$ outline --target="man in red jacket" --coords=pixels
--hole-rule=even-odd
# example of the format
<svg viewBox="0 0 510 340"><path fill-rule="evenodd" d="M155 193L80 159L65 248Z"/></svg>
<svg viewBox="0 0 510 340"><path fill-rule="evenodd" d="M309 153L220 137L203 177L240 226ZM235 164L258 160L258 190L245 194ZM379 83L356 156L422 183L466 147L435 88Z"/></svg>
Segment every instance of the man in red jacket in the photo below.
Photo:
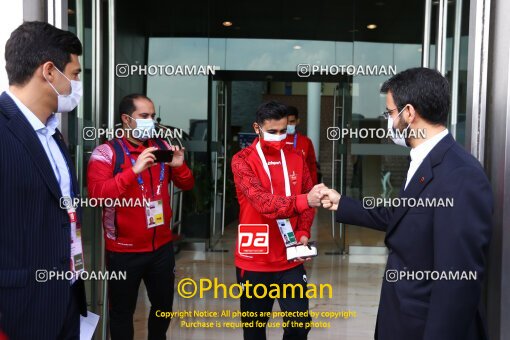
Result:
<svg viewBox="0 0 510 340"><path fill-rule="evenodd" d="M244 286L261 284L266 286L268 292L274 283L281 287L285 284L302 285L305 292L307 281L302 259L288 261L286 255L286 244L299 242L307 245L315 212L312 208L320 205L320 190L324 185L313 186L311 177L302 154L285 145L287 122L287 106L276 102L261 104L256 113L256 122L252 125L259 136L250 146L237 153L232 160L232 168L240 209L239 224L249 224L268 225L269 239L267 254L251 254L241 253L239 249L239 239L236 248L235 264L237 271L237 281ZM265 326L269 318L260 316L260 312L271 312L274 299L268 296L261 298L251 298L245 291L241 299L241 305L244 339L265 340ZM284 321L310 322L311 318L307 315L309 303L307 297L287 293L287 297L279 296L278 301L283 312L303 312L306 316L285 318ZM284 339L306 339L310 327L297 327L284 327ZM254 321L254 327L247 326Z"/></svg>
<svg viewBox="0 0 510 340"><path fill-rule="evenodd" d="M133 203L150 201L149 206L109 207L103 208L103 225L106 248L107 266L108 271L126 271L127 280L113 280L109 282L109 309L111 338L123 340L133 339L133 319L140 282L144 281L151 304L148 326L148 339L164 339L170 322L169 318L158 318L155 314L156 310L172 311L174 288L174 269L175 265L170 224L172 214L168 189L170 181L183 190L191 190L194 184L194 179L190 170L184 162L184 150L161 141L148 138L154 130L155 109L151 100L144 95L134 94L123 98L119 106L123 127L126 132L127 137L110 141L97 147L92 153L87 172L89 196L92 198L131 199ZM170 163L156 163L153 151L159 148L162 144L175 153ZM118 156L123 160L118 169Z"/></svg>
<svg viewBox="0 0 510 340"><path fill-rule="evenodd" d="M317 172L317 160L312 141L306 136L301 133L298 133L297 128L300 122L298 111L296 107L292 106L288 106L287 117L288 121L287 126L287 133L286 144L292 146L296 150L302 153L306 161L314 185L318 183Z"/></svg>

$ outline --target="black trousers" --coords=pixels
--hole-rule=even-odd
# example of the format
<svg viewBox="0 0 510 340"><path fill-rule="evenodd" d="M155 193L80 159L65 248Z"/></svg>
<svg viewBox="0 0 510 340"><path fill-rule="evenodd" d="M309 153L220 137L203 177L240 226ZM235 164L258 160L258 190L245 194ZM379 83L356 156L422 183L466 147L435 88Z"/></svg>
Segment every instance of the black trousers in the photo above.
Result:
<svg viewBox="0 0 510 340"><path fill-rule="evenodd" d="M107 267L109 271L126 271L126 280L109 280L109 302L110 334L112 340L126 340L133 339L134 334L133 323L133 316L135 311L140 283L144 281L151 305L148 323L148 339L153 340L166 339L166 335L170 322L170 318L160 318L155 315L156 311L168 312L172 311L175 278L174 271L175 263L173 247L171 242L153 252L141 253L129 253L107 252Z"/></svg>
<svg viewBox="0 0 510 340"><path fill-rule="evenodd" d="M293 299L292 294L292 290L288 288L286 298L280 297L278 300L280 307L283 312L307 312L309 309L309 301L306 295L306 273L303 264L285 271L275 272L260 272L246 271L236 267L237 275L237 283L244 283L249 280L251 286L250 294L252 298L248 298L245 292L241 297L241 312L271 312L274 304L274 299L267 296L264 298L255 298L253 292L253 287L258 284L266 285L268 293L271 289L270 284L276 284L280 286L280 292L283 292L282 284L299 284L303 286L303 297L298 292ZM266 327L255 327L255 324L258 321L266 325L270 318L257 316L258 317L241 317L242 323L249 323L253 321L254 327L243 327L244 340L266 340ZM284 327L283 340L305 340L311 328L303 326L304 327ZM283 318L284 322L301 322L305 325L311 321L311 316L303 317ZM260 288L257 292L261 292Z"/></svg>

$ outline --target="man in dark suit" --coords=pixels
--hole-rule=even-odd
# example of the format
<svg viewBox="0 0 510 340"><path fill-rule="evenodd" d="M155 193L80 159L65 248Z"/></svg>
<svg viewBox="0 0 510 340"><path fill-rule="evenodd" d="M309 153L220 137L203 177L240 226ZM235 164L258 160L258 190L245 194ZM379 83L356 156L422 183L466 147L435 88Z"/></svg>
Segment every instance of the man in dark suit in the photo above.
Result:
<svg viewBox="0 0 510 340"><path fill-rule="evenodd" d="M384 83L380 92L386 93L388 128L400 132L394 139L395 143L411 147L411 161L406 180L400 192L398 207L377 207L369 209L360 202L347 197L342 197L335 190L327 189L321 191L323 207L336 211L336 220L340 222L364 226L386 232L385 243L389 250L385 276L383 281L375 334L377 340L487 340L484 317L480 305L482 284L486 268L486 255L491 235L491 218L493 206L493 199L491 186L480 163L454 140L446 128L450 100L448 82L439 72L423 68L416 68L401 72ZM424 128L425 138L419 133L409 133Z"/></svg>
<svg viewBox="0 0 510 340"><path fill-rule="evenodd" d="M82 45L75 35L41 22L26 22L13 31L7 42L5 52L9 89L0 96L0 328L12 340L27 339L79 339L79 314L86 315L86 302L83 282L75 274L71 280L59 278L50 279L51 273L78 273L83 269L80 232L80 210L76 211L71 207L61 207L61 197L79 197L79 190L72 161L58 129L59 121L54 112L69 112L75 108L81 96L80 67L78 57L82 52Z"/></svg>

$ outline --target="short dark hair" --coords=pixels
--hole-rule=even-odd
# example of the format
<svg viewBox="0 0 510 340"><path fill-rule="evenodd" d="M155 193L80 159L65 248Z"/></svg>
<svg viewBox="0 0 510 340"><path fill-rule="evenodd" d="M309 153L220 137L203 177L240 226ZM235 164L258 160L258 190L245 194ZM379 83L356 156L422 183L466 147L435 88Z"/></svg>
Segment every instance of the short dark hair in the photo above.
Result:
<svg viewBox="0 0 510 340"><path fill-rule="evenodd" d="M446 78L437 71L427 68L411 68L396 74L384 83L381 88L381 93L391 93L399 111L407 104L411 104L422 118L430 123L435 124L447 125L449 108L450 108L450 87Z"/></svg>
<svg viewBox="0 0 510 340"><path fill-rule="evenodd" d="M290 115L297 117L295 118L299 118L298 109L294 106L288 106L287 109L287 116L291 116Z"/></svg>
<svg viewBox="0 0 510 340"><path fill-rule="evenodd" d="M279 120L287 116L287 106L281 103L274 101L270 101L264 103L259 106L256 112L256 121L260 126L266 120Z"/></svg>
<svg viewBox="0 0 510 340"><path fill-rule="evenodd" d="M71 54L82 55L82 45L76 35L71 32L62 30L44 22L33 21L31 22L25 22L13 31L5 46L6 69L9 81L9 85L23 85L29 81L38 67L46 62L51 61L60 70L64 72L65 67L71 60Z"/></svg>
<svg viewBox="0 0 510 340"><path fill-rule="evenodd" d="M122 98L119 104L119 115L126 114L130 116L131 116L134 111L136 111L136 107L134 103L135 98L136 99L144 99L148 100L152 102L152 100L146 96L142 94L133 93L133 94L126 95L126 96Z"/></svg>

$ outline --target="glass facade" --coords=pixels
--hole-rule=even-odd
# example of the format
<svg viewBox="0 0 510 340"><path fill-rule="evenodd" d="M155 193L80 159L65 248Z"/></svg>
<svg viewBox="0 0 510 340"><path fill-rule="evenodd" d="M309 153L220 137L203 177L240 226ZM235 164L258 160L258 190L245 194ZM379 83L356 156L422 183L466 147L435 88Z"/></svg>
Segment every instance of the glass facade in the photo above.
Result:
<svg viewBox="0 0 510 340"><path fill-rule="evenodd" d="M337 190L354 197L395 197L406 174L408 152L385 140L365 138L352 138L344 143L328 140L327 127L367 129L386 127L381 114L385 106L384 96L379 94L380 85L394 72L422 65L425 1L375 2L354 1L343 5L342 10L317 14L332 24L331 29L309 19L305 14L283 13L280 17L290 21L288 30L278 26L276 18L267 18L264 28L253 26L249 19L243 17L229 30L210 18L218 16L217 10L228 4L211 4L196 15L201 18L209 18L205 24L201 22L199 32L189 33L197 23L176 18L176 25L164 26L167 21L155 13L160 6L163 12L166 5L149 6L146 10L155 16L145 22L136 15L134 2L115 3L114 7L103 2L69 1L68 29L77 33L85 45L82 59L85 94L82 105L65 121L70 148L78 168L82 190L86 193L86 165L96 141L83 140L79 131L88 126L105 127L112 121L119 122L115 107L122 96L132 92L145 93L154 101L158 119L162 124L182 129L189 162L197 182L194 191L174 196L183 206L175 205L184 212L178 230L186 242L204 241L212 249L220 246L226 227L235 223L237 207L229 160L238 149L241 134L253 132L251 126L254 110L262 101L274 99L297 106L301 114L301 131L307 133L307 120L319 120L318 159L323 182L335 182ZM457 112L456 137L461 143L464 139L465 124L469 1L463 1L460 16L456 14L456 4L449 2L444 43L445 76L452 80L456 71ZM143 66L158 65L179 67L184 65L213 66L216 74L190 76L134 73L127 77L116 75L112 84L109 80L112 73L107 58L113 58L116 64L136 65L143 70ZM338 253L349 253L351 247L382 247L384 234L356 226L341 226L331 222L331 235L336 241ZM377 75L359 74L343 75L322 73L315 78L299 77L298 72L300 65L386 67L388 72ZM85 219L92 227L84 235L91 265L98 268L102 265L100 216L97 209L87 209ZM435 68L439 4L434 1L431 6L429 59L431 67ZM309 82L321 83L320 99L320 117L308 117ZM101 285L90 287L91 304L101 303ZM114 87L114 106L107 105L109 99L97 87ZM412 19L394 18L390 13L410 13ZM183 9L193 12L196 8L191 4ZM263 10L264 3L253 7ZM456 41L459 49L454 53Z"/></svg>

